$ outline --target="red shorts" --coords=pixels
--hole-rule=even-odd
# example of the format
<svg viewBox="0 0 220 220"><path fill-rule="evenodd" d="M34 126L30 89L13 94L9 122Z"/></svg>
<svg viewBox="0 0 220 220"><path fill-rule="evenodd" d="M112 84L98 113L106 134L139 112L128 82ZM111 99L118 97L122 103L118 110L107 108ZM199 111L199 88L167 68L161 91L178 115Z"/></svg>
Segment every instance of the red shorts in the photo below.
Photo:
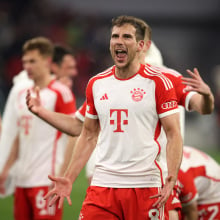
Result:
<svg viewBox="0 0 220 220"><path fill-rule="evenodd" d="M174 186L174 190L173 188L172 193L168 199L166 203L166 209L169 211L173 210L176 211L179 217L179 220L181 219L181 210L182 208L181 203L179 199L178 192L177 194L177 190Z"/></svg>
<svg viewBox="0 0 220 220"><path fill-rule="evenodd" d="M79 218L79 220L125 220L147 220L156 219L161 220L168 219L168 214L163 207L159 209L155 208L152 206L157 200L157 198L151 199L149 197L157 194L160 189L156 188L110 188L104 187L90 186L87 191L86 197L83 203Z"/></svg>
<svg viewBox="0 0 220 220"><path fill-rule="evenodd" d="M46 194L49 188L50 187L46 186L45 187L23 188L21 188L17 187L15 191L14 206L14 214L15 220L61 220L62 218L62 209L58 209L58 205L54 205L50 208L48 204L48 200L44 200L43 198Z"/></svg>
<svg viewBox="0 0 220 220"><path fill-rule="evenodd" d="M220 218L220 203L212 203L214 204L202 205L198 205L199 217L199 219L204 220L219 220Z"/></svg>

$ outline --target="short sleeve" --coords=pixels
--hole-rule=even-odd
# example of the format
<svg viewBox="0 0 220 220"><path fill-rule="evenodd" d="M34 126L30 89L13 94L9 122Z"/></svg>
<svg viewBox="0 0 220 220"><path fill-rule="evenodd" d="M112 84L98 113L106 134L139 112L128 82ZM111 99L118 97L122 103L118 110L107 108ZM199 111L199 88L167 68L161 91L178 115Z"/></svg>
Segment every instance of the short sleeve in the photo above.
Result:
<svg viewBox="0 0 220 220"><path fill-rule="evenodd" d="M175 90L172 83L170 79L169 79L165 76L161 74L161 76L157 78L156 83L156 95L155 93L156 100L156 104L157 112L160 118L164 117L171 114L175 113L179 111L178 108L177 98L176 95Z"/></svg>
<svg viewBox="0 0 220 220"><path fill-rule="evenodd" d="M94 102L93 90L94 82L95 82L94 79L91 79L88 84L87 86L86 93L86 100L87 104L86 109L86 116L93 119L97 119L98 117Z"/></svg>
<svg viewBox="0 0 220 220"><path fill-rule="evenodd" d="M86 100L81 107L77 110L75 115L80 121L84 122L86 111Z"/></svg>

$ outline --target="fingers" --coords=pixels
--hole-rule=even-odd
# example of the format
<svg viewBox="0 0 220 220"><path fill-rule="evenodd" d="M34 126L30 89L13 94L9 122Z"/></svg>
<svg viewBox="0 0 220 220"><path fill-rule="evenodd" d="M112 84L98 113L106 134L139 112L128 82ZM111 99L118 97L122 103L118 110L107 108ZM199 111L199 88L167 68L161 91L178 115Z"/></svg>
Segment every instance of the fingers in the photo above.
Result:
<svg viewBox="0 0 220 220"><path fill-rule="evenodd" d="M52 196L54 193L55 195L55 190L53 189L49 191L44 197L45 200Z"/></svg>
<svg viewBox="0 0 220 220"><path fill-rule="evenodd" d="M58 179L54 176L50 175L48 175L48 178L52 181L56 181Z"/></svg>
<svg viewBox="0 0 220 220"><path fill-rule="evenodd" d="M56 202L59 198L59 196L55 194L51 200L49 202L49 206L51 206L56 203Z"/></svg>
<svg viewBox="0 0 220 220"><path fill-rule="evenodd" d="M157 194L153 196L150 196L150 199L157 198L161 197L161 193Z"/></svg>
<svg viewBox="0 0 220 220"><path fill-rule="evenodd" d="M67 200L69 205L72 205L72 203L69 195L67 198Z"/></svg>

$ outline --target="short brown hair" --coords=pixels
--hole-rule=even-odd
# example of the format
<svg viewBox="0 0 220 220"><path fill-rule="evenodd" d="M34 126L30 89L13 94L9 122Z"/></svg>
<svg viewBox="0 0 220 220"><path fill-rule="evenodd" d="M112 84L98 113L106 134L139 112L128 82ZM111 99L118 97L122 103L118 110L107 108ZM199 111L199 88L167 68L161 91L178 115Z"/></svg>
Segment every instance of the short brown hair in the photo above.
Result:
<svg viewBox="0 0 220 220"><path fill-rule="evenodd" d="M136 39L137 41L142 40L144 40L145 36L146 33L150 41L151 39L151 29L149 25L146 22L139 18L137 18L133 16L122 15L112 19L112 29L114 26L118 26L119 27L125 24L130 24L135 27L136 31Z"/></svg>
<svg viewBox="0 0 220 220"><path fill-rule="evenodd" d="M44 37L35 37L37 38L33 38L25 42L22 49L23 54L24 54L29 51L34 50L38 50L42 56L53 56L54 48L53 44L48 38Z"/></svg>

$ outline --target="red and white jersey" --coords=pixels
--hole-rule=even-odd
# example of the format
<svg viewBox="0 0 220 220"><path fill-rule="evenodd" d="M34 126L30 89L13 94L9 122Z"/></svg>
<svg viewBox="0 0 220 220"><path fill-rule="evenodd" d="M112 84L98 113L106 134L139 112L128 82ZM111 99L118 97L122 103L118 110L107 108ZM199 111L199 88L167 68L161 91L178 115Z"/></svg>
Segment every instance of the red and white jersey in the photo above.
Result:
<svg viewBox="0 0 220 220"><path fill-rule="evenodd" d="M108 187L118 187L122 188L133 187L161 187L163 180L163 168L160 163L160 156L161 148L166 148L166 146L161 144L158 139L161 129L160 119L167 116L178 112L178 109L176 97L172 82L159 71L150 65L141 65L140 69L135 75L128 79L123 80L119 79L115 76L115 65L104 72L95 76L89 81L86 92L87 102L86 118L99 119L100 127L100 132L97 144L96 155L97 159L95 171L92 182L92 185Z"/></svg>
<svg viewBox="0 0 220 220"><path fill-rule="evenodd" d="M86 101L85 101L76 112L75 115L80 121L84 122L85 118L86 110Z"/></svg>
<svg viewBox="0 0 220 220"><path fill-rule="evenodd" d="M56 173L63 161L66 144L66 136L33 114L27 109L26 102L26 97L27 89L22 89L17 93L14 106L14 114L18 123L19 145L19 155L16 166L16 186L25 187L32 187L45 185L49 185L52 183L48 178L48 174L56 174ZM75 110L76 110L74 97L71 91L64 85L57 81L53 80L48 86L47 88L40 90L40 96L42 104L46 109L57 112L68 114L74 114Z"/></svg>
<svg viewBox="0 0 220 220"><path fill-rule="evenodd" d="M180 195L181 204L186 205L196 199L199 206L200 205L205 205L215 203L220 203L220 167L218 163L208 155L206 153L202 152L197 149L190 147L184 146L183 158L180 171L178 176Z"/></svg>

